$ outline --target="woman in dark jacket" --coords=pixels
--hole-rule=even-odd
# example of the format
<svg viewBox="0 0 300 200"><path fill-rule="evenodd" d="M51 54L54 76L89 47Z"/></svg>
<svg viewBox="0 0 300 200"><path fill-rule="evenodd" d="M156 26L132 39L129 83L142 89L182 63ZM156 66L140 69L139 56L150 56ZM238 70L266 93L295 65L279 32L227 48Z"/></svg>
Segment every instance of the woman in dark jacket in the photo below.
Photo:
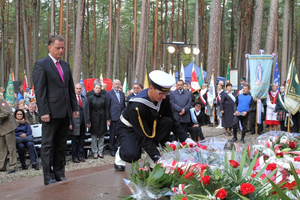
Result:
<svg viewBox="0 0 300 200"><path fill-rule="evenodd" d="M90 130L92 138L92 144L91 142L92 152L96 160L98 157L103 158L104 140L104 135L107 131L107 126L111 125L107 121L108 118L109 120L109 113L107 109L106 104L105 91L101 91L101 84L97 83L94 83L94 93L88 97L88 99L90 114L91 127ZM98 140L96 139L99 138Z"/></svg>
<svg viewBox="0 0 300 200"><path fill-rule="evenodd" d="M36 163L36 157L35 153L31 126L30 126L28 121L25 116L25 112L21 109L17 109L14 113L14 116L16 121L18 125L15 131L16 142L16 146L18 150L19 157L22 167L22 169L28 169L25 160L26 160L25 155L25 147L27 147L30 158L30 161L32 165L32 168L38 170L39 168L37 164Z"/></svg>

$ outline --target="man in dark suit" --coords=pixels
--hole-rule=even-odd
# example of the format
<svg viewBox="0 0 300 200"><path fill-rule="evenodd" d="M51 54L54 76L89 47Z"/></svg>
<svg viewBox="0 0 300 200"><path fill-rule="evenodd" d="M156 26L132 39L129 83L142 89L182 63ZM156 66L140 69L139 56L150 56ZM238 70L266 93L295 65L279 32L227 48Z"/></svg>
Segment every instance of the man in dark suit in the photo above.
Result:
<svg viewBox="0 0 300 200"><path fill-rule="evenodd" d="M111 156L115 156L116 149L119 145L118 141L115 136L116 136L116 125L119 120L121 114L125 107L125 97L124 93L120 90L121 82L117 79L113 81L113 89L106 93L106 97L107 105L109 112L109 117L111 117L107 120L110 122L110 140L109 138L110 146L110 150Z"/></svg>
<svg viewBox="0 0 300 200"><path fill-rule="evenodd" d="M58 35L54 35L49 38L48 45L49 55L42 59L35 62L32 75L35 88L36 98L40 116L42 121L42 140L41 155L44 179L44 184L47 185L61 181L66 180L65 175L65 152L69 126L71 117L77 118L79 114L78 109L76 96L75 95L73 79L71 73L70 67L68 63L60 59L64 52L64 37Z"/></svg>
<svg viewBox="0 0 300 200"><path fill-rule="evenodd" d="M185 131L186 132L187 132L188 124L190 121L189 110L191 107L191 92L183 88L184 84L185 83L181 80L178 80L177 83L177 87L178 89L170 93L170 101L172 108L174 117L180 124ZM177 138L174 138L174 140L177 140Z"/></svg>
<svg viewBox="0 0 300 200"><path fill-rule="evenodd" d="M74 163L85 162L84 155L84 146L85 132L88 126L89 129L91 124L90 122L90 118L88 102L87 97L81 94L82 90L82 86L80 83L76 83L78 84L75 84L75 91L78 104L79 113L79 117L77 118L73 118L70 120L69 133L71 135L72 145L71 144L72 150L72 159Z"/></svg>
<svg viewBox="0 0 300 200"><path fill-rule="evenodd" d="M135 96L141 91L140 86L139 84L135 83L134 83L132 88L133 92L129 95L128 94L127 101L128 103L130 99Z"/></svg>

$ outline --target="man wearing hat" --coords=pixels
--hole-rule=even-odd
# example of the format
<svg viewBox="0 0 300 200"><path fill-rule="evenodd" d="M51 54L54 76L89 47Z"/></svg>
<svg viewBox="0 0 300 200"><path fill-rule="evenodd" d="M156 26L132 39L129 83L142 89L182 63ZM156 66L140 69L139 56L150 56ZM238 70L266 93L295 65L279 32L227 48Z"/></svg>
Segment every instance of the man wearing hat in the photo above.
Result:
<svg viewBox="0 0 300 200"><path fill-rule="evenodd" d="M194 143L194 141L189 138L179 123L173 116L168 94L170 89L175 83L174 79L166 73L160 70L154 70L149 75L151 85L149 88L142 91L134 97L130 99L127 106L124 110L117 125L117 134L120 144L115 156L115 170L120 171L124 171L126 162L130 163L138 160L141 158L142 148L144 148L146 152L151 159L149 159L150 167L154 167L154 163L160 158L160 154L157 148L158 143L163 145L168 141L171 131L178 137L181 142Z"/></svg>
<svg viewBox="0 0 300 200"><path fill-rule="evenodd" d="M241 77L240 80L240 85L238 86L238 90L241 91L242 94L243 86L244 85L246 80L245 77Z"/></svg>

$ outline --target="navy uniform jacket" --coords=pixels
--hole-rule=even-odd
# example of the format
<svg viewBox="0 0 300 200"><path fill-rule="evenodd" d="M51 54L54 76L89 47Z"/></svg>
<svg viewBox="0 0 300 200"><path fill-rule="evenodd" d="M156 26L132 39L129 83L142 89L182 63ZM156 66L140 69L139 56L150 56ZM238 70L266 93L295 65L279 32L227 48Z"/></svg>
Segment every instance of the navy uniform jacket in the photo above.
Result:
<svg viewBox="0 0 300 200"><path fill-rule="evenodd" d="M147 94L148 90L149 89L145 89L133 98L125 109L122 115L132 126L131 128L127 126L121 121L118 122L117 128L117 132L118 138L121 134L121 136L126 136L126 133L130 132L134 132L136 135L138 140L145 149L145 150L151 158L152 160L156 161L158 156L160 155L159 151L157 150L156 145L153 139L146 137L139 123L138 116L136 109L138 107L140 115L145 131L148 135L152 135L153 125L154 119L157 119L159 124L159 117L168 117L172 119L173 123L172 132L178 137L181 142L184 142L188 137L186 133L182 128L178 121L173 117L172 111L168 95L165 100L163 100L155 106L160 107L159 111L153 108L154 104L152 102L152 108L142 103L138 102L132 102L136 98L140 98L145 99L151 102ZM187 110L188 115L190 110Z"/></svg>

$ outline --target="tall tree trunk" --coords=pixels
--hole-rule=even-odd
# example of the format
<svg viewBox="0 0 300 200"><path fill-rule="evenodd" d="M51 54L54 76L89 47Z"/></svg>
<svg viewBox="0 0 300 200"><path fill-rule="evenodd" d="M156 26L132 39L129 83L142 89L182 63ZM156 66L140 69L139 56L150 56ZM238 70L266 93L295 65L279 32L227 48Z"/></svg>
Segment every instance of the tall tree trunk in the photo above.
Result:
<svg viewBox="0 0 300 200"><path fill-rule="evenodd" d="M16 22L15 27L15 60L15 80L18 81L19 79L19 71L20 53L20 1L16 0L15 3L15 18Z"/></svg>
<svg viewBox="0 0 300 200"><path fill-rule="evenodd" d="M164 70L166 70L164 65L163 58L164 54L163 47L166 45L163 45L165 39L164 36L165 36L163 30L163 15L164 11L163 6L163 0L161 0L160 3L161 4L160 11L160 30L161 28L160 33L160 44L161 42L160 47L160 63L163 68L164 66Z"/></svg>
<svg viewBox="0 0 300 200"><path fill-rule="evenodd" d="M63 10L64 4L64 0L60 0L60 10L59 25L59 30L58 35L62 35L63 33L63 18L64 14Z"/></svg>
<svg viewBox="0 0 300 200"><path fill-rule="evenodd" d="M211 3L210 23L209 34L208 56L207 80L210 80L211 78L212 73L214 73L214 81L216 84L216 78L218 74L218 64L219 56L218 52L219 46L219 38L220 22L221 16L220 18L221 12L221 0L212 0Z"/></svg>
<svg viewBox="0 0 300 200"><path fill-rule="evenodd" d="M179 23L180 19L180 1L178 1L178 5L177 16L177 22L176 37L176 41L179 41L179 25L180 21Z"/></svg>
<svg viewBox="0 0 300 200"><path fill-rule="evenodd" d="M181 24L182 27L181 37L182 35L181 40L181 41L185 41L183 42L187 41L185 39L185 0L182 0L182 17L181 15L182 19L182 26Z"/></svg>
<svg viewBox="0 0 300 200"><path fill-rule="evenodd" d="M263 15L263 10L264 0L257 0L256 2L255 9L254 22L252 38L252 45L251 54L258 54L259 52L261 40L262 23Z"/></svg>
<svg viewBox="0 0 300 200"><path fill-rule="evenodd" d="M158 0L156 0L155 13L154 31L154 45L153 60L153 64L152 69L155 70L156 68L157 52L157 42L158 38L157 40L158 36Z"/></svg>
<svg viewBox="0 0 300 200"><path fill-rule="evenodd" d="M284 7L284 14L283 27L282 44L282 52L281 75L281 83L283 83L286 79L287 75L288 61L288 37L289 19L289 8L290 8L289 4L290 0L285 0Z"/></svg>
<svg viewBox="0 0 300 200"><path fill-rule="evenodd" d="M94 26L94 37L93 42L94 40L93 49L93 55L94 59L93 64L93 77L99 76L98 75L98 73L96 73L97 69L96 70L97 66L96 64L97 62L97 29L96 12L96 0L93 0L93 16L94 24L93 22Z"/></svg>
<svg viewBox="0 0 300 200"><path fill-rule="evenodd" d="M166 42L167 40L167 32L168 28L167 23L168 25L168 19L167 15L168 11L168 1L165 1L165 13L164 23L165 24L161 23L161 26L164 27L163 38L163 42ZM163 52L162 50L163 58L163 62L162 62L165 67L167 71L170 71L171 67L168 65L167 64L167 60L166 45L163 45ZM163 17L163 14L162 15Z"/></svg>
<svg viewBox="0 0 300 200"><path fill-rule="evenodd" d="M131 77L132 82L133 82L135 78L136 68L136 53L137 37L137 0L134 0L134 23L133 40L133 52L132 71L131 76L132 78Z"/></svg>
<svg viewBox="0 0 300 200"><path fill-rule="evenodd" d="M231 66L234 66L234 31L235 33L234 28L234 11L235 13L234 7L233 0L231 2L231 19L230 28L231 26L230 35L230 44L229 49L230 49L229 51L231 55Z"/></svg>
<svg viewBox="0 0 300 200"><path fill-rule="evenodd" d="M66 28L65 41L65 59L68 63L69 62L70 52L70 37L69 22L69 1L66 1L66 23L65 30Z"/></svg>
<svg viewBox="0 0 300 200"><path fill-rule="evenodd" d="M293 35L294 29L294 14L295 0L290 0L290 12L289 25L289 29L288 29L289 31L288 42L289 40L288 45L288 59L287 61L288 65L289 65L292 59L294 51L293 44L294 42L293 37L294 33Z"/></svg>
<svg viewBox="0 0 300 200"><path fill-rule="evenodd" d="M106 76L107 78L111 78L110 72L111 70L111 56L112 46L111 48L112 42L112 6L113 0L109 0L109 31L108 35L109 33L108 46L108 54L107 63Z"/></svg>
<svg viewBox="0 0 300 200"><path fill-rule="evenodd" d="M203 55L205 55L204 50L204 46L205 46L204 44L205 40L204 42L205 35L204 22L205 14L204 16L205 4L205 0L200 0L201 2L199 12L200 19L199 36L200 40L199 41L199 47L200 51L199 64L203 61Z"/></svg>
<svg viewBox="0 0 300 200"><path fill-rule="evenodd" d="M33 27L34 25L33 32L33 59L32 57L33 62L34 62L38 60L38 48L39 40L38 42L39 36L39 25L39 16L40 0L34 0L33 7Z"/></svg>
<svg viewBox="0 0 300 200"><path fill-rule="evenodd" d="M268 24L267 34L266 41L266 54L271 54L274 52L275 38L275 31L277 23L278 7L278 0L272 0L270 6L270 10Z"/></svg>
<svg viewBox="0 0 300 200"><path fill-rule="evenodd" d="M5 23L4 19L5 9L5 1L2 0L0 3L1 17L1 52L0 59L1 59L0 63L1 67L0 65L1 73L1 86L5 87L4 86L4 81L5 83L4 78L5 80L4 73L5 75L4 66L4 27Z"/></svg>
<svg viewBox="0 0 300 200"><path fill-rule="evenodd" d="M73 59L73 77L74 83L78 83L80 81L82 62L83 39L83 35L84 11L84 6L85 0L78 0L77 23L76 21L76 47L74 51L75 53L74 52L75 57Z"/></svg>
<svg viewBox="0 0 300 200"><path fill-rule="evenodd" d="M54 35L55 33L55 0L51 0L51 19L50 17L51 22L50 35Z"/></svg>
<svg viewBox="0 0 300 200"><path fill-rule="evenodd" d="M27 78L27 87L31 88L31 75L30 64L29 47L29 40L28 31L27 20L27 16L25 0L22 0L23 22L23 29L24 43L24 47L25 53L24 51L25 58L25 62Z"/></svg>
<svg viewBox="0 0 300 200"><path fill-rule="evenodd" d="M298 23L297 28L298 29L297 32L297 41L298 41L296 46L297 48L297 52L295 57L296 59L296 66L298 77L300 74L300 25L298 17L297 19Z"/></svg>
<svg viewBox="0 0 300 200"><path fill-rule="evenodd" d="M147 60L147 49L148 31L148 27L149 11L148 13L149 8L149 4L148 0L144 0L142 3L141 19L140 28L139 40L138 47L137 60L136 65L136 69L137 79L138 83L143 83L145 74L144 73L146 68Z"/></svg>
<svg viewBox="0 0 300 200"><path fill-rule="evenodd" d="M116 29L115 42L114 53L114 57L113 74L113 79L119 79L119 77L117 75L117 70L120 66L120 60L119 47L119 43L120 27L120 11L121 1L119 0L117 0L118 4L116 16Z"/></svg>
<svg viewBox="0 0 300 200"><path fill-rule="evenodd" d="M197 44L196 45L195 47L199 48L199 10L198 12L199 8L199 1L197 0L195 2L195 16L194 25L193 40L193 44ZM200 55L195 55L196 60L195 58L196 65L200 66L199 59L200 61Z"/></svg>
<svg viewBox="0 0 300 200"><path fill-rule="evenodd" d="M172 0L172 9L170 23L170 42L174 41L173 40L174 32L174 18L175 8L175 4L174 0ZM170 69L174 70L173 69L173 58L172 54L169 53L169 65Z"/></svg>
<svg viewBox="0 0 300 200"><path fill-rule="evenodd" d="M77 43L76 38L76 20L77 22L76 17L76 9L77 11L76 6L76 0L73 0L73 62L75 57L76 41ZM73 64L74 66L74 63Z"/></svg>
<svg viewBox="0 0 300 200"><path fill-rule="evenodd" d="M86 40L85 38L86 44L86 65L83 66L86 66L86 72L84 75L86 78L90 77L90 56L91 58L90 51L90 39L89 34L90 30L89 32L90 17L89 15L90 11L89 0L87 0L86 3L86 20L87 18L86 25ZM81 70L84 71L85 71L85 70Z"/></svg>

